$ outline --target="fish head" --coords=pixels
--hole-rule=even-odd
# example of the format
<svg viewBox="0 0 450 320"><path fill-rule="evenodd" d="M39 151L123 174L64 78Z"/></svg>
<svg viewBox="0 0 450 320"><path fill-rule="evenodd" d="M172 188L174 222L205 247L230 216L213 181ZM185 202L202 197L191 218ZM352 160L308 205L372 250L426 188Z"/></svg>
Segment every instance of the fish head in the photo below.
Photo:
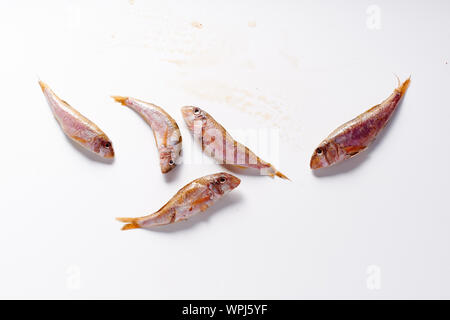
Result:
<svg viewBox="0 0 450 320"><path fill-rule="evenodd" d="M176 167L178 163L179 155L179 151L175 151L173 147L164 147L159 151L160 159L160 165L161 171L163 174L167 173Z"/></svg>
<svg viewBox="0 0 450 320"><path fill-rule="evenodd" d="M103 135L99 135L94 138L92 145L92 150L100 156L104 158L114 158L114 150L112 144L112 143L107 136Z"/></svg>
<svg viewBox="0 0 450 320"><path fill-rule="evenodd" d="M167 153L160 153L160 165L161 171L163 174L167 173L176 167L176 162L173 160L171 155Z"/></svg>
<svg viewBox="0 0 450 320"><path fill-rule="evenodd" d="M339 161L339 154L337 146L335 143L328 141L323 141L315 150L311 158L310 165L310 169L317 169L327 167L332 165Z"/></svg>
<svg viewBox="0 0 450 320"><path fill-rule="evenodd" d="M160 167L163 174L167 173L173 169L179 164L181 163L182 138L178 130L175 130L168 139L166 146L160 146L158 151L160 156Z"/></svg>
<svg viewBox="0 0 450 320"><path fill-rule="evenodd" d="M207 182L208 184L210 189L215 193L219 195L222 195L229 192L234 189L240 184L241 180L238 178L230 174L223 172L215 174L214 174L207 177Z"/></svg>
<svg viewBox="0 0 450 320"><path fill-rule="evenodd" d="M181 108L181 112L184 119L187 125L192 132L194 129L194 124L200 120L202 124L206 118L206 112L199 108L200 107L190 106L186 106Z"/></svg>

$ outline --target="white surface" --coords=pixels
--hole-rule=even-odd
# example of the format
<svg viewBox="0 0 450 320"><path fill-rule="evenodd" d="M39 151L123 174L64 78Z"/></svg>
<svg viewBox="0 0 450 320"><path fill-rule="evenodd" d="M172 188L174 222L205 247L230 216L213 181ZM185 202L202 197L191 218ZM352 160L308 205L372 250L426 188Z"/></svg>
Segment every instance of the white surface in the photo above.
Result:
<svg viewBox="0 0 450 320"><path fill-rule="evenodd" d="M0 129L2 140L1 174L0 298L450 298L450 212L448 204L450 151L448 147L449 99L449 1L319 1L191 1L126 1L5 1L0 3L2 122ZM161 105L178 121L183 135L185 156L199 153L181 118L179 107L194 104L206 109L238 138L240 129L271 129L281 126L278 159L270 159L294 181L239 175L243 183L215 208L187 222L153 231L135 230L121 233L117 216L140 216L157 210L182 186L199 176L223 170L219 165L184 164L166 179L161 175L151 129L134 113L112 101L110 94L134 96ZM331 130L386 98L396 86L395 72L402 80L412 74L412 83L394 119L369 152L316 176L308 169L311 152ZM57 94L99 125L113 141L117 158L112 165L93 160L73 146L58 127L37 83L37 75L49 84ZM380 26L368 16L380 10Z"/></svg>

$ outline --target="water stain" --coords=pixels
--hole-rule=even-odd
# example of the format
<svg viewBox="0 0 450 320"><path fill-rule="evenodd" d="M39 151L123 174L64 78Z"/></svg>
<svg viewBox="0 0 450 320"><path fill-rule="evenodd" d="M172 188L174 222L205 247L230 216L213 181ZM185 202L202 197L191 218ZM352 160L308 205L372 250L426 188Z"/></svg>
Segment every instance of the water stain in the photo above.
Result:
<svg viewBox="0 0 450 320"><path fill-rule="evenodd" d="M198 29L202 29L203 27L203 25L199 22L194 21L194 22L191 23L192 26Z"/></svg>
<svg viewBox="0 0 450 320"><path fill-rule="evenodd" d="M299 61L297 57L291 55L286 53L287 52L280 51L280 54L286 58L287 60L293 67L298 68L299 68Z"/></svg>
<svg viewBox="0 0 450 320"><path fill-rule="evenodd" d="M177 16L161 8L155 8L151 11L133 7L126 13L127 17L133 27L142 31L138 33L132 33L118 32L115 41L111 45L118 47L127 47L148 48L152 50L153 54L158 55L164 60L184 60L188 57L204 54L210 51L212 46L220 43L215 34L211 32L207 33L199 32L196 29L204 28L202 24L198 22L192 22L184 17ZM185 27L191 24L194 28Z"/></svg>
<svg viewBox="0 0 450 320"><path fill-rule="evenodd" d="M164 59L162 60L173 64L174 64L178 66L182 66L187 64L187 61L183 60L169 59Z"/></svg>

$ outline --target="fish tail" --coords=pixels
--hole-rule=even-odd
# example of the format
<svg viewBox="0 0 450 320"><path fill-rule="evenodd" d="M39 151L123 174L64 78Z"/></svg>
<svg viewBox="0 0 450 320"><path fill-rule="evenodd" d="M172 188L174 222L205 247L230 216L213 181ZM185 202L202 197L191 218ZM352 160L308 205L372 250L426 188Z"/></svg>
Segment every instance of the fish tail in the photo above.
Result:
<svg viewBox="0 0 450 320"><path fill-rule="evenodd" d="M115 101L121 103L122 105L126 105L126 101L128 98L129 97L117 96L111 96Z"/></svg>
<svg viewBox="0 0 450 320"><path fill-rule="evenodd" d="M291 181L289 178L280 172L278 170L277 172L276 170L275 175L283 179L285 179Z"/></svg>
<svg viewBox="0 0 450 320"><path fill-rule="evenodd" d="M409 78L405 80L401 85L399 81L399 85L397 89L395 90L401 93L400 94L403 96L408 88L410 83L410 78L412 77L409 77Z"/></svg>
<svg viewBox="0 0 450 320"><path fill-rule="evenodd" d="M38 82L43 92L48 88L48 85L43 82L44 81L39 80Z"/></svg>
<svg viewBox="0 0 450 320"><path fill-rule="evenodd" d="M272 165L270 165L270 170L272 171L267 174L273 178L276 176L290 181L290 179L285 175L279 171L275 169Z"/></svg>
<svg viewBox="0 0 450 320"><path fill-rule="evenodd" d="M138 222L139 218L117 218L115 219L121 222L128 223L124 225L121 230L129 230L138 228L142 228L141 227Z"/></svg>

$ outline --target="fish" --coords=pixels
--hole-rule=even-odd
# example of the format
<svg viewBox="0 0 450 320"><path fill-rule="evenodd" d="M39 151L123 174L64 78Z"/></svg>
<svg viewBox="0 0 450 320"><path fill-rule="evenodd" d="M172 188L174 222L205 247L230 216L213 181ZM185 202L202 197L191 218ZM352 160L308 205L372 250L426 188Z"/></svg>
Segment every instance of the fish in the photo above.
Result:
<svg viewBox="0 0 450 320"><path fill-rule="evenodd" d="M99 127L76 110L65 101L61 99L51 90L47 84L42 81L38 81L40 86L52 111L54 116L65 134L72 140L86 149L94 153L103 158L114 158L114 151L112 143L108 137Z"/></svg>
<svg viewBox="0 0 450 320"><path fill-rule="evenodd" d="M398 79L399 85L390 96L380 104L373 107L337 128L322 141L314 151L310 161L310 168L314 170L334 165L357 155L366 150L371 143L375 140L377 136L385 127L396 110L410 83L410 77L402 83Z"/></svg>
<svg viewBox="0 0 450 320"><path fill-rule="evenodd" d="M134 218L115 218L121 222L126 223L121 230L127 230L139 228L148 228L175 223L189 218L197 214L206 210L225 195L237 187L241 183L240 179L230 174L224 172L220 172L199 178L191 182L178 191L163 207L154 213L146 216Z"/></svg>
<svg viewBox="0 0 450 320"><path fill-rule="evenodd" d="M251 168L260 170L260 175L267 175L271 177L277 176L284 179L288 179L285 175L280 172L271 164L261 159L247 147L235 140L231 136L222 125L217 122L210 114L198 107L192 106L186 106L181 108L181 112L186 124L196 140L201 144L203 152L212 157L221 164L223 164L245 169Z"/></svg>
<svg viewBox="0 0 450 320"><path fill-rule="evenodd" d="M164 110L159 106L130 97L116 96L112 96L113 99L123 105L128 107L138 113L147 123L152 129L159 154L161 171L163 174L167 173L176 167L181 162L182 138L179 128L175 120Z"/></svg>

